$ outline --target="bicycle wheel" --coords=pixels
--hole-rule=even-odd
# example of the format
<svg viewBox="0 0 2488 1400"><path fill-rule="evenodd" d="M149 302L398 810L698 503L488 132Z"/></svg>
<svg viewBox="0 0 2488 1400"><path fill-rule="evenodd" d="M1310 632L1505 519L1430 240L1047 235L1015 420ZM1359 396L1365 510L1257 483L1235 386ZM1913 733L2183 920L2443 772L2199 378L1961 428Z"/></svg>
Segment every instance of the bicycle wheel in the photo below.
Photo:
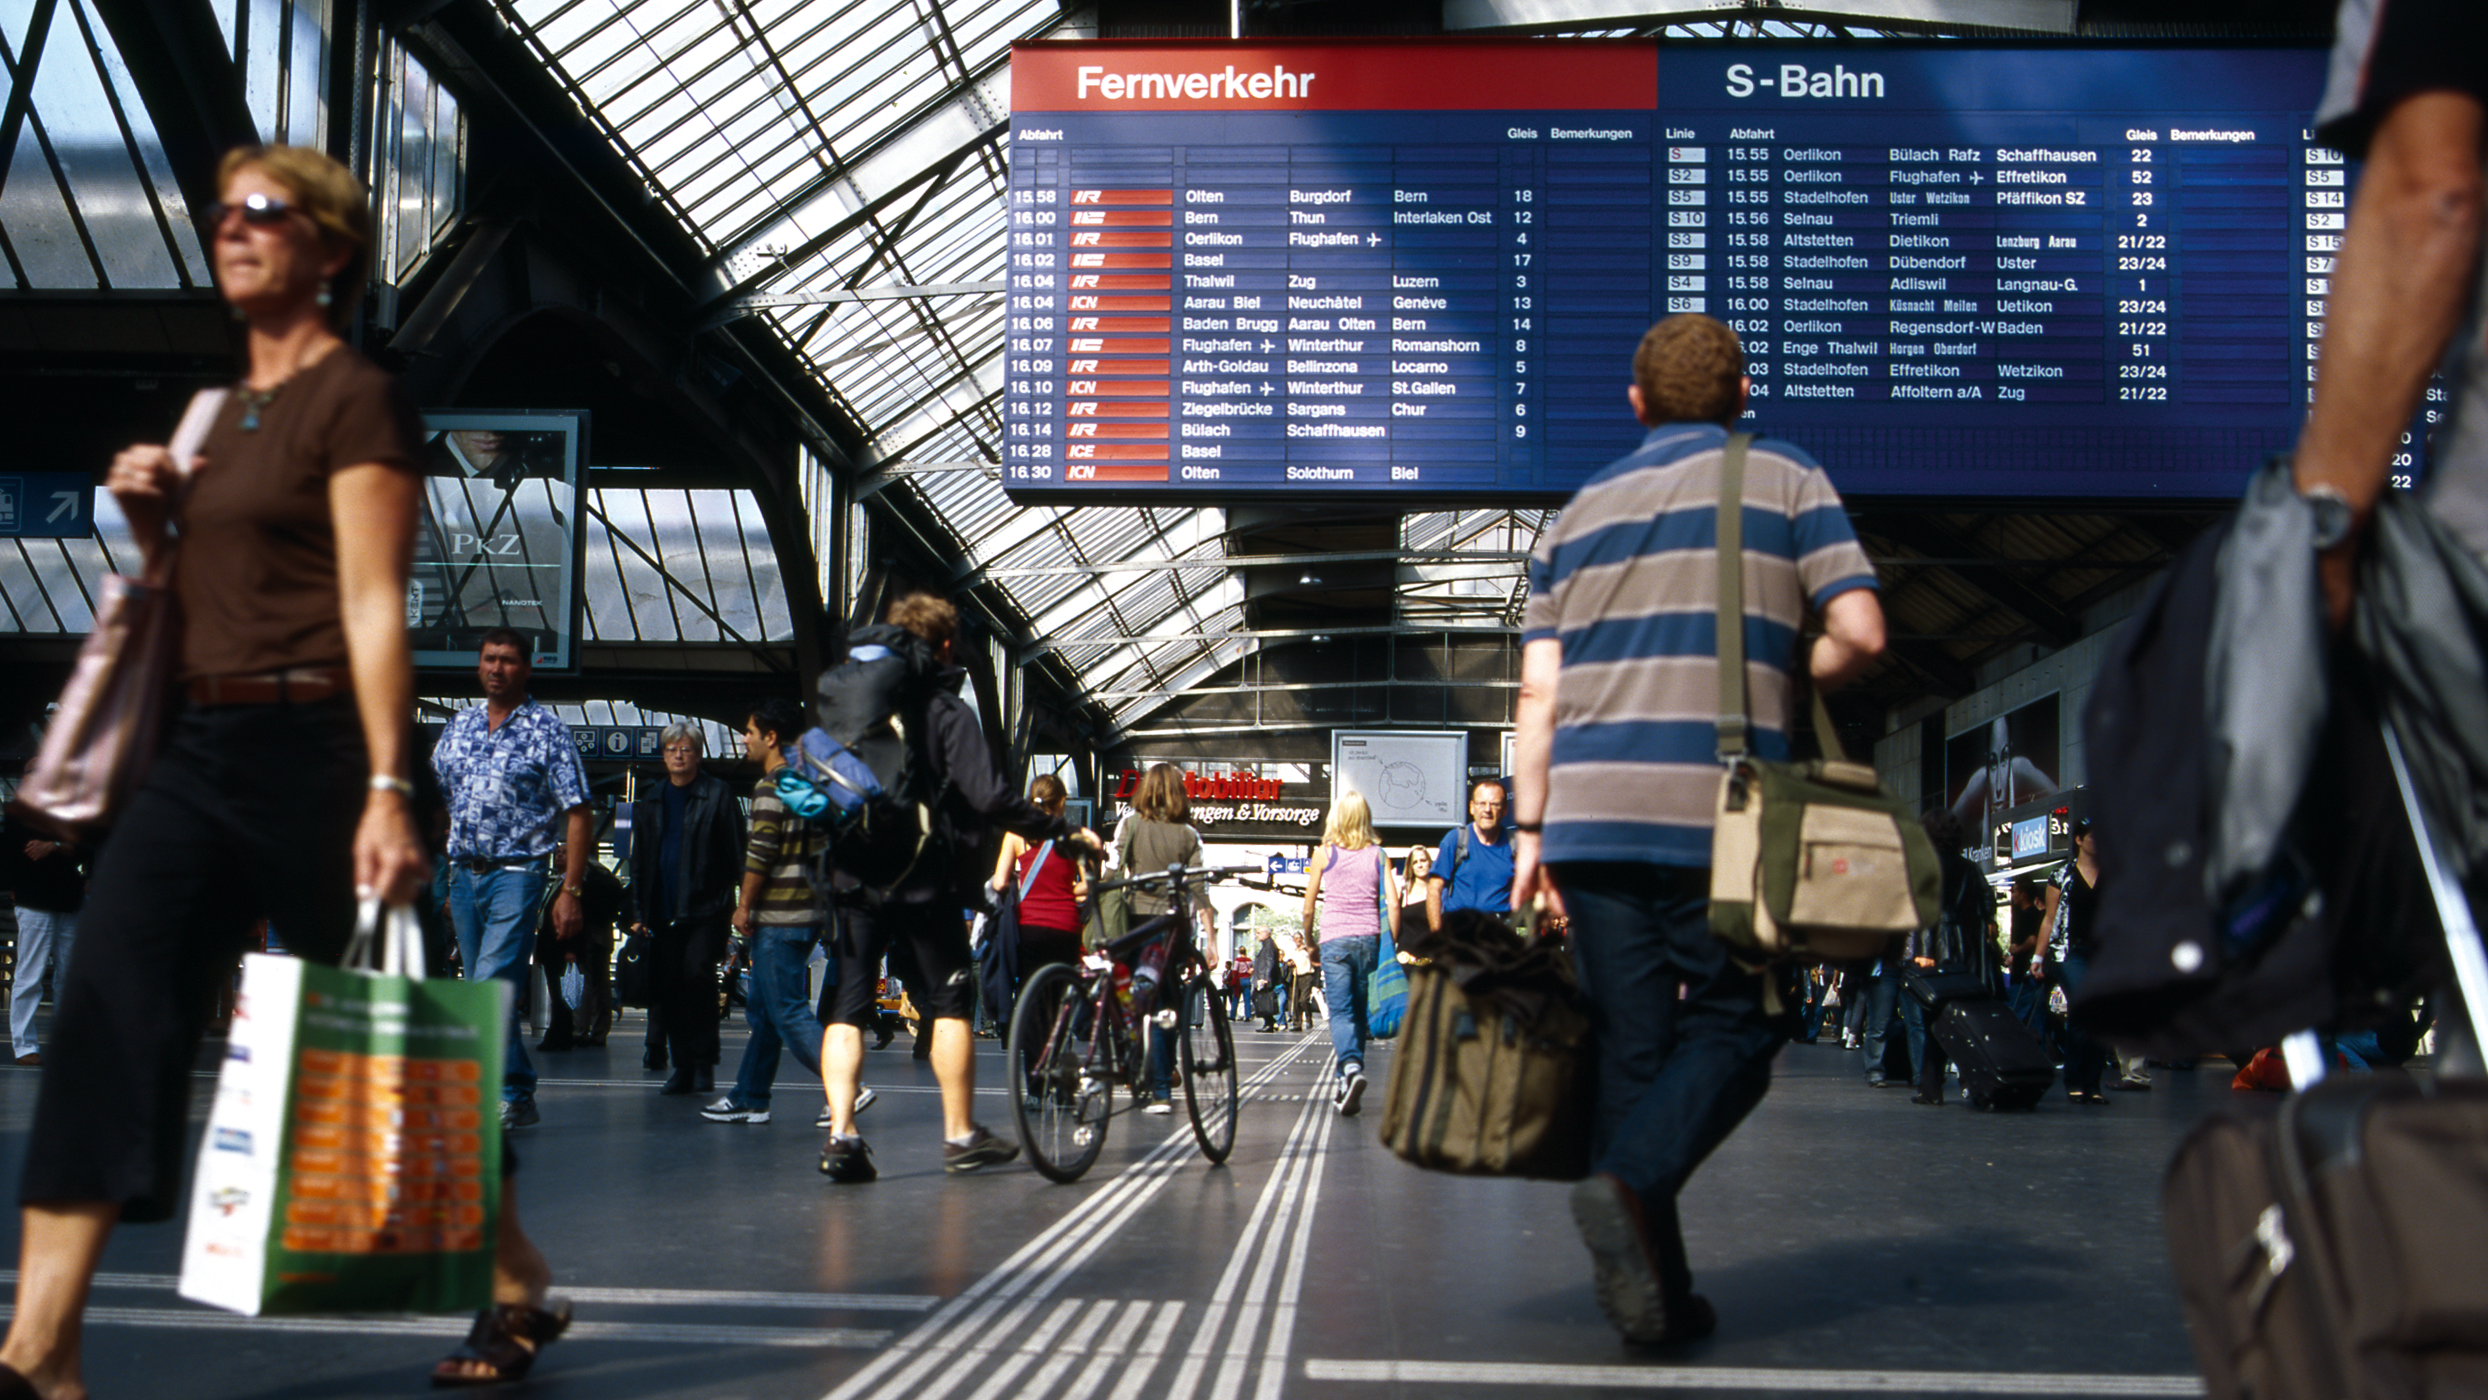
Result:
<svg viewBox="0 0 2488 1400"><path fill-rule="evenodd" d="M1197 982L1187 996L1207 993L1206 1017L1197 1032L1188 1014L1179 1019L1177 1050L1187 1112L1204 1155L1213 1163L1225 1163L1234 1146L1240 1097L1240 1077L1232 1034L1221 996Z"/></svg>
<svg viewBox="0 0 2488 1400"><path fill-rule="evenodd" d="M1112 1096L1089 1083L1083 1067L1091 1036L1081 1034L1082 1010L1094 986L1071 966L1055 965L1041 969L1022 986L1009 1031L1005 1061L1013 1078L1012 1103L1019 1136L1032 1164L1052 1181L1068 1183L1077 1179L1098 1159L1106 1137ZM1088 1015L1091 1035L1097 1018Z"/></svg>

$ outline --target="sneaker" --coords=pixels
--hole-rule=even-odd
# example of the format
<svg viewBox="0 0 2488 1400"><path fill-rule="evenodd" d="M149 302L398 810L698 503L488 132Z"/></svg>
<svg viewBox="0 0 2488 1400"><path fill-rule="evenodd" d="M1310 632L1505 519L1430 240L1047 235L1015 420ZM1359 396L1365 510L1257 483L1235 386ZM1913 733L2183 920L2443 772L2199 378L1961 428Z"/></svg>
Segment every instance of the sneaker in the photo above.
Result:
<svg viewBox="0 0 2488 1400"><path fill-rule="evenodd" d="M859 1115L877 1101L878 1094L868 1086L860 1086L853 1108L853 1113ZM826 1131L833 1126L833 1115L825 1105L816 1118L816 1128Z"/></svg>
<svg viewBox="0 0 2488 1400"><path fill-rule="evenodd" d="M955 1174L973 1171L986 1166L1007 1163L1020 1154L1020 1145L996 1137L981 1125L977 1125L966 1143L943 1143L943 1165L946 1172Z"/></svg>
<svg viewBox="0 0 2488 1400"><path fill-rule="evenodd" d="M1142 1111L1146 1114L1159 1116L1170 1115L1172 1111L1171 1100L1164 1098L1157 1098L1152 1100L1143 1107Z"/></svg>
<svg viewBox="0 0 2488 1400"><path fill-rule="evenodd" d="M1667 1311L1648 1250L1640 1204L1629 1188L1614 1175L1601 1173L1576 1184L1569 1196L1575 1226L1593 1258L1595 1296L1607 1319L1627 1341L1645 1345L1662 1344L1670 1339Z"/></svg>
<svg viewBox="0 0 2488 1400"><path fill-rule="evenodd" d="M501 1110L501 1120L504 1131L533 1126L540 1122L540 1114L533 1099L527 1098L513 1101L504 1101Z"/></svg>
<svg viewBox="0 0 2488 1400"><path fill-rule="evenodd" d="M842 1138L833 1136L825 1143L819 1165L820 1172L836 1183L849 1184L873 1181L878 1176L869 1147L860 1136Z"/></svg>
<svg viewBox="0 0 2488 1400"><path fill-rule="evenodd" d="M1351 1065L1342 1075L1335 1096L1335 1106L1340 1116L1353 1116L1358 1113L1367 1083L1367 1079L1360 1065Z"/></svg>
<svg viewBox="0 0 2488 1400"><path fill-rule="evenodd" d="M700 1116L709 1121L725 1123L767 1124L770 1120L770 1111L766 1108L749 1108L737 1104L729 1096L700 1109Z"/></svg>

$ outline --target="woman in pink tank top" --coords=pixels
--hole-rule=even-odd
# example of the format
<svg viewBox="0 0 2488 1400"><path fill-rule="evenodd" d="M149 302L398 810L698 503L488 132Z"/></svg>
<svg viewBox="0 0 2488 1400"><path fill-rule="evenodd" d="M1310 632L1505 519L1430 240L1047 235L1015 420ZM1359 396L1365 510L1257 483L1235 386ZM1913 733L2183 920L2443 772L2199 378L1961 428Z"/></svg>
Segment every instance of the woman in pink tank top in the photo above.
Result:
<svg viewBox="0 0 2488 1400"><path fill-rule="evenodd" d="M1374 834L1367 802L1352 790L1335 799L1327 820L1322 843L1311 862L1303 924L1317 932L1324 1000L1337 1063L1334 1105L1343 1116L1357 1113L1365 1087L1364 1050L1371 1038L1366 1000L1368 982L1378 963L1385 910L1396 910L1400 901L1396 872Z"/></svg>

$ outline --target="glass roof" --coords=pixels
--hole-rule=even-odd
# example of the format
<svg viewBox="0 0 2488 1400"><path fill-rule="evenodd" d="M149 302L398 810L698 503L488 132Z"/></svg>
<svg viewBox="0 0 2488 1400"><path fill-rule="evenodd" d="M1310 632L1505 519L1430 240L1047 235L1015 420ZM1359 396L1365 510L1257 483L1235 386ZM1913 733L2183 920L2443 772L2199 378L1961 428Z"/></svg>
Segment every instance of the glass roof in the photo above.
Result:
<svg viewBox="0 0 2488 1400"><path fill-rule="evenodd" d="M778 562L751 491L599 489L588 492L582 574L585 640L594 643L709 643L782 646L793 643L794 624ZM124 518L109 493L96 491L96 530L84 539L0 539L0 630L37 634L84 634L92 629L94 598L104 572L137 570L140 559Z"/></svg>
<svg viewBox="0 0 2488 1400"><path fill-rule="evenodd" d="M942 523L960 583L996 588L1028 619L1031 633L1124 727L1260 645L1246 627L1243 582L1227 565L1225 511L1210 508L1017 507L998 485L1003 308L998 290L909 294L859 301L801 301L802 294L999 284L1002 277L1009 44L1017 39L1086 36L1061 5L1040 0L866 0L830 6L796 0L492 0L498 11L706 253L714 315L754 314L794 352L869 438L864 490L911 493ZM1550 511L1424 513L1403 520L1396 622L1412 629L1513 629L1525 590L1524 561ZM1771 22L1746 27L1770 38L1822 30Z"/></svg>

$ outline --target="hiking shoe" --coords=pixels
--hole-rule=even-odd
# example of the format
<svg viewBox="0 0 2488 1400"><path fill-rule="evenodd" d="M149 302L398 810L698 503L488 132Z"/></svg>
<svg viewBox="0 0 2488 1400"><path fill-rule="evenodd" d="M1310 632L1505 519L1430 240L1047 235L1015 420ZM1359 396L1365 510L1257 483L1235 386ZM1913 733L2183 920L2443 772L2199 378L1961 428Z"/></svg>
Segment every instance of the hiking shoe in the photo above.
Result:
<svg viewBox="0 0 2488 1400"><path fill-rule="evenodd" d="M853 1113L859 1115L877 1101L878 1094L868 1086L860 1086L853 1108ZM825 1105L816 1118L815 1128L826 1131L833 1126L833 1115Z"/></svg>
<svg viewBox="0 0 2488 1400"><path fill-rule="evenodd" d="M1593 1258L1594 1291L1602 1311L1625 1340L1648 1346L1671 1341L1667 1311L1647 1245L1640 1205L1630 1188L1611 1174L1599 1173L1576 1184L1569 1196L1575 1226Z"/></svg>
<svg viewBox="0 0 2488 1400"><path fill-rule="evenodd" d="M877 1172L868 1146L860 1136L842 1138L833 1136L825 1143L818 1169L832 1181L843 1184L870 1182L877 1178Z"/></svg>
<svg viewBox="0 0 2488 1400"><path fill-rule="evenodd" d="M1340 1116L1353 1116L1358 1113L1367 1083L1367 1079L1360 1065L1351 1065L1341 1077L1335 1096L1335 1106Z"/></svg>
<svg viewBox="0 0 2488 1400"><path fill-rule="evenodd" d="M710 1121L724 1123L767 1124L770 1120L770 1111L766 1108L751 1108L738 1105L729 1096L700 1109L700 1116Z"/></svg>
<svg viewBox="0 0 2488 1400"><path fill-rule="evenodd" d="M943 1165L946 1172L955 1174L973 1171L986 1166L1006 1163L1016 1158L1021 1150L1018 1143L1001 1140L983 1126L977 1125L967 1143L956 1144L945 1141L943 1148Z"/></svg>
<svg viewBox="0 0 2488 1400"><path fill-rule="evenodd" d="M540 1122L540 1114L533 1098L503 1102L501 1113L502 1128L506 1131L533 1126Z"/></svg>

